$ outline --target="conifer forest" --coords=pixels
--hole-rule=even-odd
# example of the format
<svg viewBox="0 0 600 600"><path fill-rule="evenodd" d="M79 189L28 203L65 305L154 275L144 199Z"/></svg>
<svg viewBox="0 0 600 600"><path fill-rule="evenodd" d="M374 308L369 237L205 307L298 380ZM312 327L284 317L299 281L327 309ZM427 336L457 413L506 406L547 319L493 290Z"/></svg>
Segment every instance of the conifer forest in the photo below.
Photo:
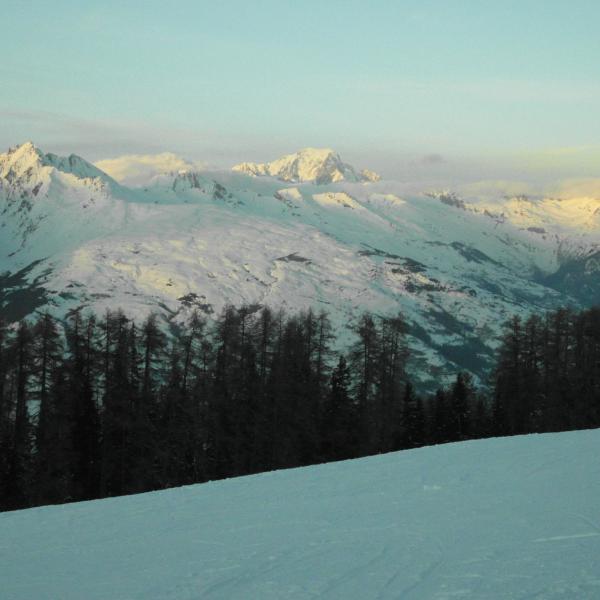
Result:
<svg viewBox="0 0 600 600"><path fill-rule="evenodd" d="M455 380L428 395L415 391L407 364L406 325L401 315L391 318L365 313L344 337L350 341L342 350L327 313L309 311L292 314L260 306L228 307L213 321L194 314L185 327L168 330L155 314L139 324L120 311L108 312L101 318L76 310L63 322L47 314L0 327L0 509L6 510L142 492L260 472L352 458L427 445L486 437L600 427L600 307L581 311L562 309L523 320L515 316L506 324L489 380L476 386L468 372L457 372Z"/></svg>

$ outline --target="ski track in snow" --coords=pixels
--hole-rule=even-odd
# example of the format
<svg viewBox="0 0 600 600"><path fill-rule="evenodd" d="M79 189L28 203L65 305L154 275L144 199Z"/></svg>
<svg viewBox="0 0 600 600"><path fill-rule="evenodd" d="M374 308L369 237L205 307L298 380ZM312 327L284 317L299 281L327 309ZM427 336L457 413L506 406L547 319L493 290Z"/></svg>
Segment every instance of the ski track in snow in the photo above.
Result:
<svg viewBox="0 0 600 600"><path fill-rule="evenodd" d="M0 599L5 600L215 600L235 599L452 600L600 599L600 468L597 458L600 445L600 430L463 442L294 470L282 471L133 496L0 514Z"/></svg>

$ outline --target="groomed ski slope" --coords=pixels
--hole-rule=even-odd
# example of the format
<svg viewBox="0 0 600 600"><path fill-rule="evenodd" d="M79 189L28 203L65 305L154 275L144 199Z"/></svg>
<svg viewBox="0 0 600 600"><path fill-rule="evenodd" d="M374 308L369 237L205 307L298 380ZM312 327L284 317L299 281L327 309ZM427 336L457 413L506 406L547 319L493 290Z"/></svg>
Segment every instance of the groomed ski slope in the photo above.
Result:
<svg viewBox="0 0 600 600"><path fill-rule="evenodd" d="M451 444L302 469L289 470L128 497L0 514L0 597L4 600L143 600L337 598L346 600L421 599L600 599L600 430L528 436Z"/></svg>

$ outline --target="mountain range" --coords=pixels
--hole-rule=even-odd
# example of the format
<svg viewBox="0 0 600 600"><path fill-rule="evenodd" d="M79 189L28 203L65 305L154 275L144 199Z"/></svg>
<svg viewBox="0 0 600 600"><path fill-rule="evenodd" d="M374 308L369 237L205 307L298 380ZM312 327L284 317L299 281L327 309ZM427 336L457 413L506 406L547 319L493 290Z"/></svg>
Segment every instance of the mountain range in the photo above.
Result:
<svg viewBox="0 0 600 600"><path fill-rule="evenodd" d="M331 150L306 149L266 164L244 163L226 171L184 169L152 175L136 187L128 187L79 156L58 157L26 143L0 155L0 309L7 320L17 320L45 307L60 319L81 305L99 313L119 307L136 319L157 311L168 324L186 320L195 309L210 317L229 304L267 305L292 310L325 308L342 331L365 310L380 314L402 313L408 323L412 370L422 388L432 387L462 368L483 379L489 368L502 323L514 314L525 315L562 305L585 306L596 303L600 289L600 198L461 197L449 190L405 195L399 182L381 181L372 171L354 169Z"/></svg>

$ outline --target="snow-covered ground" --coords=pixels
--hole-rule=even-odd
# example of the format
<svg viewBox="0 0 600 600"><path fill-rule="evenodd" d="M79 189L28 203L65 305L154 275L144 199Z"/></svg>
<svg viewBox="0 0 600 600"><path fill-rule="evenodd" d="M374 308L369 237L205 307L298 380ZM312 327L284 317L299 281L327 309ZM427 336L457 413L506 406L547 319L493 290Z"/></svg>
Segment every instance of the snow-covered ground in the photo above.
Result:
<svg viewBox="0 0 600 600"><path fill-rule="evenodd" d="M600 598L600 430L457 443L313 467L282 471L134 496L0 514L0 597L4 600L249 600L330 598L347 600L538 599L590 600Z"/></svg>

